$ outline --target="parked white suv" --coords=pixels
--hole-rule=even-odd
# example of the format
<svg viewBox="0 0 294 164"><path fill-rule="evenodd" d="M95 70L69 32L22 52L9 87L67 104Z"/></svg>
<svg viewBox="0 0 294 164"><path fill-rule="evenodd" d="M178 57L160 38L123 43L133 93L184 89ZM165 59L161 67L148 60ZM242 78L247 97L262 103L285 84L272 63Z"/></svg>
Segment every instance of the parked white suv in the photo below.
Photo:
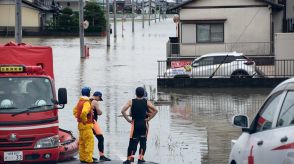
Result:
<svg viewBox="0 0 294 164"><path fill-rule="evenodd" d="M229 159L229 164L294 164L294 78L285 81L278 85L269 95L267 99L255 117L250 126L248 126L248 117L243 115L234 116L232 120L233 126L241 127L243 132L237 140L232 140L232 148Z"/></svg>
<svg viewBox="0 0 294 164"><path fill-rule="evenodd" d="M181 77L198 77L196 78L202 77L207 78L207 77L211 78L220 77L237 78L252 77L256 75L255 62L250 60L241 53L233 52L227 53L212 53L200 56L193 61L191 65L179 68L168 69L165 73L165 77L170 77L174 78Z"/></svg>

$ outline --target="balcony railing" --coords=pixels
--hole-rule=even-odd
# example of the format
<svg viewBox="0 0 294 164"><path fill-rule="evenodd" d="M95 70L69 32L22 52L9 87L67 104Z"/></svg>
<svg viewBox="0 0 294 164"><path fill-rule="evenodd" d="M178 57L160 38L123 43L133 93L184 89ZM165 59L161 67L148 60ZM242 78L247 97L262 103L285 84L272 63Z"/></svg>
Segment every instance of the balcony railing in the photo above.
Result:
<svg viewBox="0 0 294 164"><path fill-rule="evenodd" d="M178 66L175 64L172 65L166 61L162 61L158 61L158 78L288 78L294 76L294 60L274 60L274 65L261 65L257 66L251 61L246 61L242 60L238 61L234 61L229 63L217 64L207 63L203 63L199 65L189 65L186 60L187 66L179 65L179 68L174 68Z"/></svg>

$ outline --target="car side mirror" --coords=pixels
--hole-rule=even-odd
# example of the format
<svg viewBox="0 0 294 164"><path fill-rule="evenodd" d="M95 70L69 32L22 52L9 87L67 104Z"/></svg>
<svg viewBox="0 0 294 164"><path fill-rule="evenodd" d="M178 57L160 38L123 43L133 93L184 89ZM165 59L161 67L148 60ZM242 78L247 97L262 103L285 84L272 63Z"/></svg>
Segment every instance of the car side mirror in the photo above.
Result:
<svg viewBox="0 0 294 164"><path fill-rule="evenodd" d="M66 88L59 88L58 91L58 104L62 105L67 104L67 92Z"/></svg>
<svg viewBox="0 0 294 164"><path fill-rule="evenodd" d="M232 120L233 127L234 126L242 128L247 128L249 125L248 120L249 120L247 116L243 115L236 115L238 116L234 116Z"/></svg>

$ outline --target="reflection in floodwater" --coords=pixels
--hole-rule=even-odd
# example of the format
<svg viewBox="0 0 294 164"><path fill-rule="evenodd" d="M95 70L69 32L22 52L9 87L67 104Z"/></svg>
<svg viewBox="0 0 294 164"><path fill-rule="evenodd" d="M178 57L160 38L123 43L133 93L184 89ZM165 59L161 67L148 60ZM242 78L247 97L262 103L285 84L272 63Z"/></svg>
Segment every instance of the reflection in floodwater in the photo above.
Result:
<svg viewBox="0 0 294 164"><path fill-rule="evenodd" d="M131 22L125 22L125 29L124 36L111 41L111 47L107 50L105 37L87 37L85 41L90 47L90 59L80 59L79 48L79 37L69 37L57 38L53 37L43 38L23 38L23 42L39 45L52 46L54 54L54 67L56 88L66 87L68 91L68 103L65 108L59 111L59 124L61 128L68 129L78 136L77 124L72 115L72 109L76 104L82 86L88 86L95 90L102 91L104 101L100 103L103 114L98 120L104 132L105 142L105 154L113 159L126 160L127 148L129 140L130 124L123 119L120 112L123 105L130 99L134 97L134 91L137 86L144 86L156 89L157 65L157 60L166 59L166 43L168 37L175 36L175 25L171 19L142 29L136 27L141 27L141 22L137 22L134 36L131 32ZM247 114L251 117L260 106L269 91L265 90L231 89L194 89L179 90L173 89L171 90L163 90L161 94L157 94L157 98L173 100L173 104L164 106L158 106L159 113L150 123L150 130L147 145L146 160L165 164L177 164L186 163L197 164L201 163L218 164L226 163L230 149L230 140L235 138L240 134L240 130L232 127L229 119L235 114ZM0 42L5 43L13 38L1 38ZM98 148L95 146L95 157L98 157ZM121 31L117 31L119 36Z"/></svg>
<svg viewBox="0 0 294 164"><path fill-rule="evenodd" d="M230 143L231 139L236 139L240 134L240 130L237 128L233 128L230 122L233 115L240 114L248 115L251 119L258 110L262 104L269 91L268 89L260 89L258 90L248 89L187 89L182 90L165 90L159 94L160 99L166 99L173 100L170 108L172 124L173 128L177 129L181 136L179 139L185 138L185 142L190 141L191 146L200 144L201 163L217 164L222 163L227 163L229 153L231 148ZM185 161L188 163L191 161Z"/></svg>

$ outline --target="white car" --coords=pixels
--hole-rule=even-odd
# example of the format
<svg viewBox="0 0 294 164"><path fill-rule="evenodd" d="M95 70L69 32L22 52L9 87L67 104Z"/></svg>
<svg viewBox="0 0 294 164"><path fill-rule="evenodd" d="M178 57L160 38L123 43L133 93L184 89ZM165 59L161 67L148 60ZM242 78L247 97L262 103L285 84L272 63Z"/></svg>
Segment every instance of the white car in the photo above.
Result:
<svg viewBox="0 0 294 164"><path fill-rule="evenodd" d="M241 127L243 132L237 140L231 140L232 148L228 163L231 164L294 164L294 78L285 81L278 85L269 95L252 122L250 126L248 126L248 117L243 115L234 116L232 120L233 126Z"/></svg>
<svg viewBox="0 0 294 164"><path fill-rule="evenodd" d="M207 78L218 77L239 78L252 77L256 75L255 61L250 60L241 53L233 52L228 53L212 53L200 56L193 61L191 65L179 68L169 69L164 73L165 77L177 78L178 77L203 77Z"/></svg>

